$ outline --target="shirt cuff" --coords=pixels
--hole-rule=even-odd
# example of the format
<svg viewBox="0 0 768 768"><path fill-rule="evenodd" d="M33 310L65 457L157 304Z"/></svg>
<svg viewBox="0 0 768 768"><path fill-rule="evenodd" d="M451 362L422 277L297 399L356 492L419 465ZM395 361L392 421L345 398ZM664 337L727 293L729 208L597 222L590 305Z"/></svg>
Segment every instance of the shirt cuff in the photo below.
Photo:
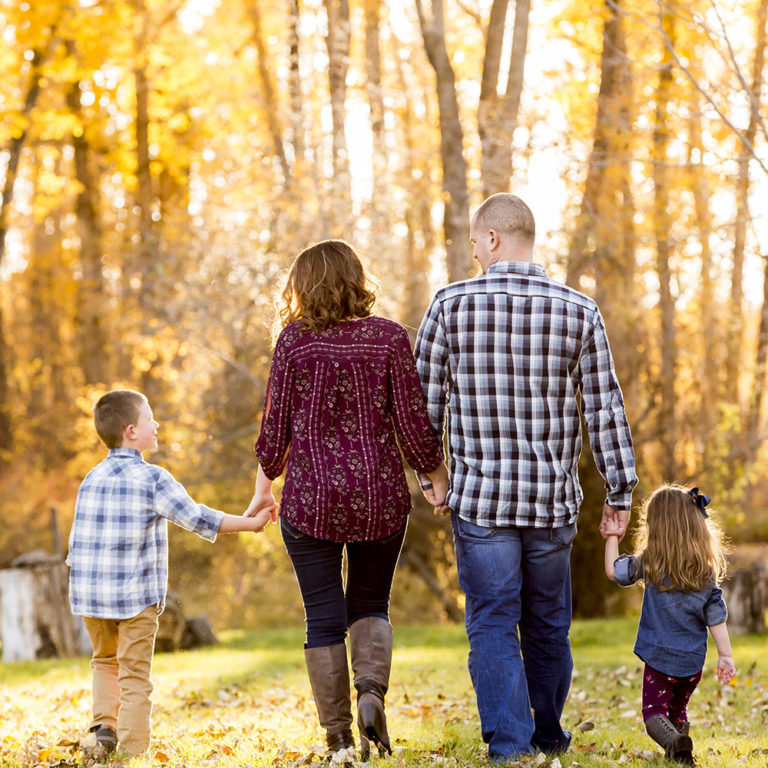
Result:
<svg viewBox="0 0 768 768"><path fill-rule="evenodd" d="M606 498L606 503L615 510L631 510L632 500L632 490L626 491L620 491L611 491Z"/></svg>
<svg viewBox="0 0 768 768"><path fill-rule="evenodd" d="M628 586L633 585L636 579L634 573L634 557L624 554L614 562L614 575L616 582L622 586Z"/></svg>
<svg viewBox="0 0 768 768"><path fill-rule="evenodd" d="M415 473L420 486L423 491L432 490L433 486L432 482L428 475L417 471Z"/></svg>

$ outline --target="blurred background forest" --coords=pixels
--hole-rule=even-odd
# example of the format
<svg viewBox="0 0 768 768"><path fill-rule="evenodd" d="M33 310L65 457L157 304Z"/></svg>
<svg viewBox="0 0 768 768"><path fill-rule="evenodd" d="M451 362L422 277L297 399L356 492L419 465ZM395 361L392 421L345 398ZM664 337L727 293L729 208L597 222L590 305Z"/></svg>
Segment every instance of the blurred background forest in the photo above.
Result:
<svg viewBox="0 0 768 768"><path fill-rule="evenodd" d="M768 541L768 422L763 395L768 347L768 131L764 117L767 0L398 0L0 0L0 568L31 548L54 548L49 512L55 508L65 543L79 480L105 453L92 428L91 405L104 390L122 385L147 392L160 425L160 450L150 459L167 466L198 500L237 514L250 498L256 465L253 453L269 366L274 291L294 255L311 241L340 236L354 244L378 282L378 311L416 330L433 290L472 273L468 216L487 194L510 190L530 203L539 226L537 257L553 276L597 298L604 313L636 445L640 483L635 500L665 479L698 485L710 495L735 542ZM217 627L300 622L300 600L275 526L262 536L222 537L214 546L174 529L170 584L194 610L209 613ZM447 519L434 520L419 495L394 592L395 620L461 618ZM586 454L582 473L586 496L574 558L576 611L591 616L616 607L616 593L595 568L603 544L596 530L603 499L602 483Z"/></svg>

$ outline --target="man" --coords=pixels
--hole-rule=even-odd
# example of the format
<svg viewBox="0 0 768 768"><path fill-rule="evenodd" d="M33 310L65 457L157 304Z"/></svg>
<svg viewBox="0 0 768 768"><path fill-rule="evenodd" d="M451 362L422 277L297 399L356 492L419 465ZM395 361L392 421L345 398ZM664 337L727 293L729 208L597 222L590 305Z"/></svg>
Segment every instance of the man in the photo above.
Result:
<svg viewBox="0 0 768 768"><path fill-rule="evenodd" d="M470 644L469 668L477 698L483 736L491 759L504 760L539 749L545 752L565 752L572 738L559 724L570 685L572 662L568 635L571 621L570 556L582 494L576 470L581 448L579 395L595 459L608 491L600 528L603 534L609 522L624 533L628 524L632 490L636 482L632 441L602 319L595 301L548 278L542 267L532 263L535 228L532 212L522 200L510 194L495 194L482 203L472 218L469 236L483 275L441 288L432 301L418 333L415 354L432 425L442 435L445 410L449 407L450 488L442 511L451 511L459 580L466 597L466 627Z"/></svg>

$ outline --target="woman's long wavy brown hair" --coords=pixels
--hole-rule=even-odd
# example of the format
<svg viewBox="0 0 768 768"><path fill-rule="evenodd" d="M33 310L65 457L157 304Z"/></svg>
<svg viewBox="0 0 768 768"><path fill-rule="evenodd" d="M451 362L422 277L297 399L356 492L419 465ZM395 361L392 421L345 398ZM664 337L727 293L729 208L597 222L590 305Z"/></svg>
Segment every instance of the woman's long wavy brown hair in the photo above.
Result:
<svg viewBox="0 0 768 768"><path fill-rule="evenodd" d="M711 578L719 584L725 575L727 547L721 527L710 517L705 517L685 488L677 485L665 485L654 491L644 502L635 536L636 557L642 560L646 582L652 582L659 591L679 590L685 592L698 591L705 588Z"/></svg>
<svg viewBox="0 0 768 768"><path fill-rule="evenodd" d="M291 267L286 284L282 292L279 312L282 328L295 321L301 321L310 330L319 331L338 321L370 316L375 300L375 295L360 260L352 247L342 240L325 240L309 247L299 254Z"/></svg>

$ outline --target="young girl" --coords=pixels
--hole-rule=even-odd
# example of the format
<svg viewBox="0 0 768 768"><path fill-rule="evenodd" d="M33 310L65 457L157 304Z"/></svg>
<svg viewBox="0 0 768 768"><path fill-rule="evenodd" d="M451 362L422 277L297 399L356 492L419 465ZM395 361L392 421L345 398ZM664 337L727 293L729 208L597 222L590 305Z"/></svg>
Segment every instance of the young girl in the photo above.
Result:
<svg viewBox="0 0 768 768"><path fill-rule="evenodd" d="M618 556L619 535L610 528L606 531L605 568L608 578L626 587L642 579L645 585L641 615L634 652L645 664L643 676L642 709L647 732L665 751L665 755L683 763L693 764L692 750L686 706L701 678L707 650L707 627L714 639L718 654L717 676L725 686L736 674L726 624L727 611L719 586L726 569L722 530L708 516L706 508L711 499L694 489L687 490L679 486L668 485L657 488L644 503L638 528L636 554Z"/></svg>

